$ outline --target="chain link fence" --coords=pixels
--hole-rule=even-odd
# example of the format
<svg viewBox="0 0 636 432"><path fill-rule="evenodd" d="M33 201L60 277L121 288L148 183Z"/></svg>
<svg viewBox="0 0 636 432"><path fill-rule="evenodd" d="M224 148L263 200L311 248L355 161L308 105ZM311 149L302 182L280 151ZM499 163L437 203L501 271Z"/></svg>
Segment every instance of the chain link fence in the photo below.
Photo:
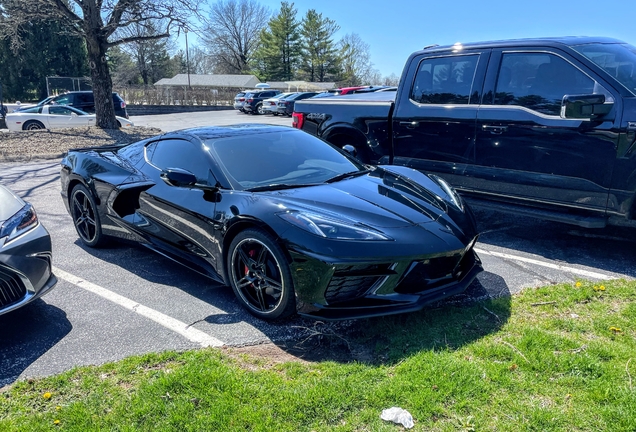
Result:
<svg viewBox="0 0 636 432"><path fill-rule="evenodd" d="M241 90L236 88L220 88L198 87L189 88L185 87L169 87L140 86L134 87L113 88L120 94L129 105L170 105L193 106L223 106L232 105L235 95Z"/></svg>

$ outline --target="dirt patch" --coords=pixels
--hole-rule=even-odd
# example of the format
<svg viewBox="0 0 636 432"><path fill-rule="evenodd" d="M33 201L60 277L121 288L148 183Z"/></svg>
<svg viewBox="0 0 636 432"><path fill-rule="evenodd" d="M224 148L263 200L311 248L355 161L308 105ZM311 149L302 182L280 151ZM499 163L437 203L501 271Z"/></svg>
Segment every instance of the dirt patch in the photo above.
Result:
<svg viewBox="0 0 636 432"><path fill-rule="evenodd" d="M61 157L70 149L86 147L94 147L130 143L161 134L161 130L156 128L142 127L137 127L115 130L110 130L93 127L79 127L63 129L36 131L10 132L0 132L0 161L11 161Z"/></svg>

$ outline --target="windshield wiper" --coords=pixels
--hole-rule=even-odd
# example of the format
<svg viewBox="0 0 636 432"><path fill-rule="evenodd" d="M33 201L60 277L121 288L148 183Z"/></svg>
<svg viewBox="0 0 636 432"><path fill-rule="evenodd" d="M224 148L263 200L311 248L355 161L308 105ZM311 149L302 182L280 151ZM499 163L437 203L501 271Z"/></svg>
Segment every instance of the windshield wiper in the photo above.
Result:
<svg viewBox="0 0 636 432"><path fill-rule="evenodd" d="M276 183L274 184L259 186L255 187L246 189L245 190L249 192L270 191L288 189L298 188L305 187L314 186L317 184L284 184Z"/></svg>
<svg viewBox="0 0 636 432"><path fill-rule="evenodd" d="M348 172L349 173L344 173L331 178L325 181L325 183L331 183L339 181L348 178L350 178L362 175L367 174L373 171L374 170L368 169L364 169L364 170Z"/></svg>

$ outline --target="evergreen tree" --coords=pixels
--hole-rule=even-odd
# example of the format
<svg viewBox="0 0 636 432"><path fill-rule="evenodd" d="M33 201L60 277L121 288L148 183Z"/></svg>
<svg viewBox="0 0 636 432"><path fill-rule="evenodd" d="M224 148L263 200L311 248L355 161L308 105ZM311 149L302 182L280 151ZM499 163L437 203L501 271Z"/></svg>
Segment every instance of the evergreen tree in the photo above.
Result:
<svg viewBox="0 0 636 432"><path fill-rule="evenodd" d="M22 49L16 54L11 48L10 39L1 39L0 44L0 79L2 83L4 100L40 100L47 96L46 76L84 77L89 74L87 62L87 53L84 41L79 37L63 34L65 29L60 22L50 21L45 23L39 22L32 23L20 30L24 45Z"/></svg>
<svg viewBox="0 0 636 432"><path fill-rule="evenodd" d="M334 21L328 18L323 18L322 15L311 9L307 13L302 22L301 33L303 37L302 58L300 67L308 81L312 82L316 81L323 82L328 75L332 75L338 73L339 63L338 52L333 41L332 37L340 28Z"/></svg>
<svg viewBox="0 0 636 432"><path fill-rule="evenodd" d="M255 56L261 77L268 80L285 81L293 80L302 54L301 41L300 24L296 18L297 11L294 7L294 3L281 2L281 8L278 14L269 21L269 26L260 33L260 47Z"/></svg>

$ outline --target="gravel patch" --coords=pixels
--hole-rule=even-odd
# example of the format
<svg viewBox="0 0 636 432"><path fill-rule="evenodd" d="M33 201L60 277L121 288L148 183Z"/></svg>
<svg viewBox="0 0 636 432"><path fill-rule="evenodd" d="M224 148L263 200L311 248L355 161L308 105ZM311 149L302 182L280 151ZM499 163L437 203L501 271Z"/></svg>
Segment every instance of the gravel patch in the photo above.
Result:
<svg viewBox="0 0 636 432"><path fill-rule="evenodd" d="M10 132L0 132L0 161L24 161L35 159L59 158L64 156L69 149L132 143L143 139L161 134L162 130L155 128L138 126L133 128L108 130L95 127L84 127L36 131Z"/></svg>

